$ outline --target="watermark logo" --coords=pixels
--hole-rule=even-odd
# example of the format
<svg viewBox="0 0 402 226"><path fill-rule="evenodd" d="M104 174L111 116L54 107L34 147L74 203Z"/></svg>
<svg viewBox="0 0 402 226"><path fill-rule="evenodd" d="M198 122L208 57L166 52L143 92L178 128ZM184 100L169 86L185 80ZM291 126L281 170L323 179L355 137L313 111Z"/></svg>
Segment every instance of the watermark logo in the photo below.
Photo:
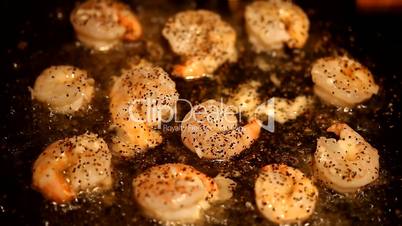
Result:
<svg viewBox="0 0 402 226"><path fill-rule="evenodd" d="M168 132L177 131L181 129L176 126L167 125L167 123L173 122L182 124L192 120L200 124L206 124L229 129L234 125L243 124L248 123L243 120L258 119L257 121L262 128L273 133L275 129L275 125L274 121L275 117L275 99L272 98L256 107L252 112L243 112L242 106L238 106L226 104L223 100L218 101L212 100L193 106L189 100L181 99L174 103L168 103L153 99L149 98L145 99L138 99L131 101L128 105L129 120L136 123L143 123ZM179 118L177 112L177 106L179 105L190 110L185 117Z"/></svg>

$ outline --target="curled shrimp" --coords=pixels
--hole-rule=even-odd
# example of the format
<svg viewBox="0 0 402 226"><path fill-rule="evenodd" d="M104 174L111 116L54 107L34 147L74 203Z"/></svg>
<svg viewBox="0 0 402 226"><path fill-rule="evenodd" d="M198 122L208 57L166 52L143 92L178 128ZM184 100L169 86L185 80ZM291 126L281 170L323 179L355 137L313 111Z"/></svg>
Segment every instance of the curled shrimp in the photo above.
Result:
<svg viewBox="0 0 402 226"><path fill-rule="evenodd" d="M250 147L255 140L259 137L260 131L260 121L253 119L246 125L239 128L237 118L233 109L232 109L227 105L213 100L209 100L195 106L184 118L181 127L182 130L181 135L182 140L186 147L197 154L200 158L215 159L228 159L239 154L244 150Z"/></svg>
<svg viewBox="0 0 402 226"><path fill-rule="evenodd" d="M117 154L124 157L131 157L138 153L154 147L158 145L163 141L160 133L153 128L157 126L165 119L173 114L178 97L174 81L171 80L166 72L161 68L143 61L140 64L133 66L128 70L124 70L121 76L115 80L115 82L110 93L110 111L112 116L113 128L115 128L116 134L113 138L113 145L112 150Z"/></svg>
<svg viewBox="0 0 402 226"><path fill-rule="evenodd" d="M351 107L368 99L374 94L378 94L379 87L375 82L372 75L369 70L358 62L345 56L339 57L327 57L317 60L313 65L311 71L312 79L314 83L314 93L326 102L336 106L347 107Z"/></svg>
<svg viewBox="0 0 402 226"><path fill-rule="evenodd" d="M250 118L256 117L261 119L266 116L273 118L277 122L282 124L290 120L294 120L308 109L309 109L313 101L311 97L305 96L298 96L292 100L285 98L278 97L274 97L270 98L268 102L262 102L260 98L257 90L261 87L261 83L257 81L251 80L250 82L244 83L237 87L228 100L228 104L234 106L238 106L238 111Z"/></svg>
<svg viewBox="0 0 402 226"><path fill-rule="evenodd" d="M75 30L78 39L84 44L98 50L108 50L122 40L133 41L139 39L142 34L142 28L136 16L130 11L129 7L122 3L110 0L89 0L75 8L71 14L70 19Z"/></svg>
<svg viewBox="0 0 402 226"><path fill-rule="evenodd" d="M94 80L88 77L87 72L72 66L66 66L52 66L44 70L38 77L35 82L34 87L31 91L32 98L44 103L46 103L53 112L64 114L70 114L82 109L89 104L94 94Z"/></svg>
<svg viewBox="0 0 402 226"><path fill-rule="evenodd" d="M346 124L342 123L337 123L328 128L327 132L333 132L341 138L338 141L332 138L320 137L317 142L317 149L314 155L314 165L317 176L322 181L329 187L336 191L343 193L354 192L360 188L374 181L378 178L379 170L379 158L378 151L368 143L356 132Z"/></svg>
<svg viewBox="0 0 402 226"><path fill-rule="evenodd" d="M230 105L239 107L238 111L244 114L245 116L250 117L254 114L259 104L261 104L261 100L258 93L258 88L260 88L262 84L258 81L252 80L238 86L231 95L227 103Z"/></svg>
<svg viewBox="0 0 402 226"><path fill-rule="evenodd" d="M133 181L134 195L135 200L142 208L146 215L155 219L165 221L182 222L186 223L193 222L199 219L201 215L201 210L205 210L209 208L211 202L217 200L218 191L218 187L214 180L201 172L190 166L182 164L166 164L153 167L136 177Z"/></svg>
<svg viewBox="0 0 402 226"><path fill-rule="evenodd" d="M246 7L245 14L246 29L249 37L249 41L257 52L264 52L282 48L285 43L290 48L302 48L306 42L308 36L309 24L309 20L307 16L301 8L291 2L280 0L271 0L269 1L256 1L250 4Z"/></svg>
<svg viewBox="0 0 402 226"><path fill-rule="evenodd" d="M271 101L260 104L256 109L255 112L256 115L265 115L274 118L275 121L282 124L288 121L293 120L307 111L311 106L313 102L313 98L306 96L298 96L292 100L290 99L278 97L274 97L270 99Z"/></svg>
<svg viewBox="0 0 402 226"><path fill-rule="evenodd" d="M256 203L259 210L267 219L279 224L299 223L310 217L314 210L316 202L318 198L318 191L316 187L309 178L306 177L302 172L298 170L283 164L271 164L262 168L255 183L255 191Z"/></svg>
<svg viewBox="0 0 402 226"><path fill-rule="evenodd" d="M48 199L57 203L66 203L76 198L79 193L87 193L106 190L112 188L111 163L111 154L105 141L94 134L85 134L57 141L49 145L40 155L35 162L33 168L33 187L44 195Z"/></svg>
<svg viewBox="0 0 402 226"><path fill-rule="evenodd" d="M235 31L230 25L223 21L219 15L210 11L204 10L188 10L177 14L169 19L165 25L162 32L163 36L167 39L172 49L176 54L180 55L182 59L182 63L174 66L173 74L188 79L197 78L212 74L219 66L228 61L233 62L237 60L237 51L235 47L236 37Z"/></svg>

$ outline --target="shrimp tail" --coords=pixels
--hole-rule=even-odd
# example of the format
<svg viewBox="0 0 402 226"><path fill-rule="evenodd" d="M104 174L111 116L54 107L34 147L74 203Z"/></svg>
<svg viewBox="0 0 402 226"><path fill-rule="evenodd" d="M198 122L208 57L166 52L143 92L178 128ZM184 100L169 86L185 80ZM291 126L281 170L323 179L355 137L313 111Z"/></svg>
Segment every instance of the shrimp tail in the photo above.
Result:
<svg viewBox="0 0 402 226"><path fill-rule="evenodd" d="M173 69L173 75L187 79L193 79L201 77L205 75L207 70L206 69L202 63L203 62L199 61L188 60L184 62L185 63L175 65Z"/></svg>
<svg viewBox="0 0 402 226"><path fill-rule="evenodd" d="M345 130L347 126L346 124L342 123L338 123L331 125L327 130L327 132L331 132L337 134L335 135L340 136L341 132Z"/></svg>
<svg viewBox="0 0 402 226"><path fill-rule="evenodd" d="M246 135L249 135L250 145L251 145L252 141L253 143L255 139L258 138L261 130L261 124L260 120L256 119L252 119L248 124L243 127L243 130Z"/></svg>
<svg viewBox="0 0 402 226"><path fill-rule="evenodd" d="M76 193L73 191L71 187L62 175L59 173L52 171L49 170L47 174L49 178L47 183L44 183L40 185L34 182L33 183L33 187L41 191L42 194L48 199L53 201L57 203L66 203L70 201L76 197ZM60 183L53 183L53 181L57 181Z"/></svg>
<svg viewBox="0 0 402 226"><path fill-rule="evenodd" d="M76 195L72 188L65 178L62 172L69 162L68 149L66 149L64 154L54 160L54 161L47 164L43 164L46 162L47 163L47 156L41 155L35 163L33 170L33 180L32 185L35 189L39 191L48 199L56 202L57 203L65 203L70 201L77 196ZM57 148L63 142L55 142L48 147L48 150L53 150Z"/></svg>
<svg viewBox="0 0 402 226"><path fill-rule="evenodd" d="M123 37L126 40L133 41L139 39L142 35L143 31L142 30L141 24L139 22L137 17L126 10L124 6L118 3L116 3L112 6L117 9L117 13L120 26L121 24L126 30L126 31Z"/></svg>

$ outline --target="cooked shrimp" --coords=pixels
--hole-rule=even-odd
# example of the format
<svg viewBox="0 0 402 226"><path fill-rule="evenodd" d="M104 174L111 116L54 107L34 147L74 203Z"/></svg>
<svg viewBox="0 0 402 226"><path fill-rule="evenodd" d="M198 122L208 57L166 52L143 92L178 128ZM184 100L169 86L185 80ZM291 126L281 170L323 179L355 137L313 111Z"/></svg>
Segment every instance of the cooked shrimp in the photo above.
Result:
<svg viewBox="0 0 402 226"><path fill-rule="evenodd" d="M255 114L260 115L265 115L273 117L275 121L282 124L290 120L294 120L295 119L302 114L306 112L307 109L309 109L313 101L311 97L302 96L298 96L292 100L284 98L275 97L271 98L272 102L268 102L260 104L255 110Z"/></svg>
<svg viewBox="0 0 402 226"><path fill-rule="evenodd" d="M375 82L372 75L368 69L359 63L345 56L340 57L328 57L317 60L313 65L311 71L312 79L315 85L314 88L315 94L320 97L324 101L336 106L347 107L352 107L357 104L369 99L373 94L377 94L379 87Z"/></svg>
<svg viewBox="0 0 402 226"><path fill-rule="evenodd" d="M273 118L276 122L283 123L295 119L306 111L311 105L312 101L311 97L302 96L298 96L292 100L284 98L276 97L269 99L269 101L262 103L259 97L257 90L261 85L258 81L251 81L240 85L237 89L228 100L228 104L229 104L237 108L242 113L249 118L264 116L268 116Z"/></svg>
<svg viewBox="0 0 402 226"><path fill-rule="evenodd" d="M205 210L209 208L211 202L215 201L218 193L218 188L214 180L201 172L190 166L182 164L166 164L153 167L136 177L133 181L134 197L137 202L142 208L146 215L159 220L171 222L193 222L199 219L201 215L201 210Z"/></svg>
<svg viewBox="0 0 402 226"><path fill-rule="evenodd" d="M241 84L231 96L227 103L239 109L237 110L242 113L249 118L265 116L272 117L276 122L283 123L295 119L306 111L310 106L312 102L312 98L304 96L298 96L292 100L284 98L276 97L271 98L266 102L262 102L258 94L257 89L262 85L259 81L252 81L242 84Z"/></svg>
<svg viewBox="0 0 402 226"><path fill-rule="evenodd" d="M255 187L256 203L259 210L267 219L279 224L299 223L310 217L314 210L316 202L318 198L318 191L316 187L309 178L306 177L302 172L298 170L283 164L272 164L262 168L255 183Z"/></svg>
<svg viewBox="0 0 402 226"><path fill-rule="evenodd" d="M257 91L261 84L259 81L252 80L250 81L242 84L237 87L235 92L233 92L227 103L228 104L233 106L238 107L238 111L244 114L245 116L250 117L252 116L254 112L257 107L261 102L259 95Z"/></svg>
<svg viewBox="0 0 402 226"><path fill-rule="evenodd" d="M94 80L88 77L87 72L72 66L53 66L44 70L35 81L34 88L31 90L32 98L47 104L52 111L56 113L67 114L73 113L87 106L91 100L94 94Z"/></svg>
<svg viewBox="0 0 402 226"><path fill-rule="evenodd" d="M184 118L181 127L182 131L181 134L182 140L186 147L197 154L200 158L215 159L228 159L239 154L244 150L250 147L255 140L259 137L260 129L260 122L257 120L252 120L246 125L242 127L238 127L238 122L233 109L223 103L220 103L214 100L208 100L194 107Z"/></svg>
<svg viewBox="0 0 402 226"><path fill-rule="evenodd" d="M113 151L118 154L125 157L132 157L136 152L141 152L158 145L162 142L162 138L159 132L153 129L155 126L159 126L161 122L173 114L178 97L174 81L171 80L166 72L161 68L142 61L140 64L132 67L131 69L123 71L122 75L116 79L110 94L110 109L112 117L113 126L116 130L116 135L113 139Z"/></svg>
<svg viewBox="0 0 402 226"><path fill-rule="evenodd" d="M237 60L237 52L235 47L236 37L235 31L230 25L223 21L218 14L205 10L189 10L177 14L168 20L162 32L163 36L167 39L173 51L182 57L182 63L174 67L173 74L187 79L198 78L207 75L211 75L219 66L228 61L233 62Z"/></svg>
<svg viewBox="0 0 402 226"><path fill-rule="evenodd" d="M41 154L35 162L33 168L33 187L42 193L48 199L57 203L66 203L76 198L78 194L107 190L112 187L111 162L111 154L105 141L94 134L84 134L82 135L57 141L48 146Z"/></svg>
<svg viewBox="0 0 402 226"><path fill-rule="evenodd" d="M245 12L246 29L248 34L250 43L252 44L256 52L267 52L276 49L281 49L285 43L290 48L302 48L306 42L308 36L309 24L309 20L307 16L301 8L291 2L280 0L271 0L269 1L256 1L247 6Z"/></svg>
<svg viewBox="0 0 402 226"><path fill-rule="evenodd" d="M342 193L353 192L377 179L379 172L379 158L378 151L368 143L356 132L346 124L342 123L337 123L328 128L327 132L333 132L341 138L338 141L332 138L319 137L317 144L317 150L314 156L314 165L318 178L323 181L326 185L334 190Z"/></svg>
<svg viewBox="0 0 402 226"><path fill-rule="evenodd" d="M78 6L71 14L70 19L75 30L78 39L84 44L90 47L101 51L110 49L122 40L126 40L133 41L138 39L142 34L142 29L141 25L136 17L125 4L116 1L108 0L89 0Z"/></svg>
<svg viewBox="0 0 402 226"><path fill-rule="evenodd" d="M231 179L227 177L223 174L218 174L217 176L213 178L218 187L218 190L217 201L225 201L230 199L233 197L233 193L237 185L237 183Z"/></svg>

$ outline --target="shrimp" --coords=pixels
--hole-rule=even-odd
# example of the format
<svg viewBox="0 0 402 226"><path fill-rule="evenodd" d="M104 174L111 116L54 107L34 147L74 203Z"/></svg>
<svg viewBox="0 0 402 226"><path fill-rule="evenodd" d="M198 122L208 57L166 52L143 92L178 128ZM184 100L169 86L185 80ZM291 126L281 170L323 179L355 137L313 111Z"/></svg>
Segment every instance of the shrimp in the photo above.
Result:
<svg viewBox="0 0 402 226"><path fill-rule="evenodd" d="M33 187L43 194L46 198L57 203L66 203L76 198L81 193L86 193L104 191L112 188L111 161L111 154L105 141L94 134L89 133L57 141L49 145L40 155L35 162L33 168Z"/></svg>
<svg viewBox="0 0 402 226"><path fill-rule="evenodd" d="M190 223L199 219L201 215L201 210L205 210L209 208L211 203L217 199L218 191L218 186L213 179L192 167L184 164L166 164L153 167L136 177L133 181L134 195L135 200L142 208L147 216L164 221Z"/></svg>
<svg viewBox="0 0 402 226"><path fill-rule="evenodd" d="M182 63L174 66L173 73L174 75L188 79L199 78L207 75L211 75L219 66L226 62L235 62L237 59L237 51L235 47L236 37L235 31L230 25L223 21L218 14L205 10L189 10L177 14L168 20L163 29L162 34L168 41L172 49L176 54L180 55L182 59Z"/></svg>
<svg viewBox="0 0 402 226"><path fill-rule="evenodd" d="M171 80L166 72L161 68L143 61L139 64L131 67L131 69L123 71L122 75L116 79L114 84L110 93L110 110L112 117L113 126L116 130L116 134L113 138L113 145L112 150L117 154L124 157L131 157L138 153L154 147L158 145L162 142L162 138L159 132L153 128L159 126L162 121L172 116L178 99L178 94L176 90L174 81Z"/></svg>
<svg viewBox="0 0 402 226"><path fill-rule="evenodd" d="M356 132L346 124L342 123L337 123L328 128L327 132L333 132L341 138L338 141L332 138L320 137L317 142L317 149L314 155L314 165L315 171L319 179L325 183L329 187L338 192L344 193L355 192L360 188L374 181L378 178L379 170L379 158L378 151L368 143Z"/></svg>
<svg viewBox="0 0 402 226"><path fill-rule="evenodd" d="M94 80L88 77L87 72L72 66L51 66L43 71L36 80L33 89L31 90L32 98L44 103L46 103L53 112L63 114L71 114L87 106L90 102L94 94Z"/></svg>
<svg viewBox="0 0 402 226"><path fill-rule="evenodd" d="M317 60L313 65L311 71L312 79L314 83L314 91L316 95L326 102L333 105L343 107L351 107L364 101L370 99L372 95L378 93L379 87L375 82L371 73L368 69L356 61L344 56L339 57L327 57Z"/></svg>
<svg viewBox="0 0 402 226"><path fill-rule="evenodd" d="M231 199L233 196L234 191L237 186L237 183L223 174L218 174L217 176L213 178L218 187L218 192L217 201L225 201Z"/></svg>
<svg viewBox="0 0 402 226"><path fill-rule="evenodd" d="M197 154L201 158L226 160L241 153L244 150L250 147L259 136L260 132L260 122L253 118L248 124L242 127L238 127L238 122L234 110L224 103L220 103L214 100L208 100L194 107L184 118L181 127L181 138L186 147Z"/></svg>
<svg viewBox="0 0 402 226"><path fill-rule="evenodd" d="M309 24L309 20L307 16L301 8L291 2L280 0L272 0L268 1L257 1L250 4L246 7L245 14L245 18L246 28L250 42L253 46L256 52L268 52L277 49L281 49L285 43L290 48L302 48L305 44L308 37Z"/></svg>
<svg viewBox="0 0 402 226"><path fill-rule="evenodd" d="M263 103L258 106L255 111L255 115L266 115L274 118L275 121L282 124L290 120L294 120L299 116L307 111L312 105L313 101L311 97L303 96L298 96L292 100L284 98L276 97L271 98L269 102Z"/></svg>
<svg viewBox="0 0 402 226"><path fill-rule="evenodd" d="M253 115L258 106L261 102L260 97L259 99L258 88L260 88L262 84L258 81L252 80L238 86L234 92L231 95L227 103L230 105L237 106L239 107L239 112L244 113L245 116L250 117Z"/></svg>
<svg viewBox="0 0 402 226"><path fill-rule="evenodd" d="M274 222L280 224L299 223L310 217L314 210L318 197L318 191L316 187L309 178L308 178L299 170L283 164L271 164L262 168L255 183L255 195L257 207L264 217Z"/></svg>
<svg viewBox="0 0 402 226"><path fill-rule="evenodd" d="M78 39L85 45L92 48L102 51L108 50L114 46L122 40L134 41L140 38L142 34L142 27L136 16L130 11L129 7L122 3L110 0L90 0L81 4L72 11L70 18Z"/></svg>
<svg viewBox="0 0 402 226"><path fill-rule="evenodd" d="M236 91L234 92L228 100L228 104L234 106L238 106L238 111L242 113L246 116L251 119L256 117L261 119L263 115L264 116L272 117L275 121L282 124L290 120L294 120L300 115L304 113L311 105L313 101L311 97L301 96L297 96L294 100L290 100L285 98L275 97L266 102L262 102L259 96L258 92L258 88L261 87L261 83L257 81L252 80L237 87Z"/></svg>

